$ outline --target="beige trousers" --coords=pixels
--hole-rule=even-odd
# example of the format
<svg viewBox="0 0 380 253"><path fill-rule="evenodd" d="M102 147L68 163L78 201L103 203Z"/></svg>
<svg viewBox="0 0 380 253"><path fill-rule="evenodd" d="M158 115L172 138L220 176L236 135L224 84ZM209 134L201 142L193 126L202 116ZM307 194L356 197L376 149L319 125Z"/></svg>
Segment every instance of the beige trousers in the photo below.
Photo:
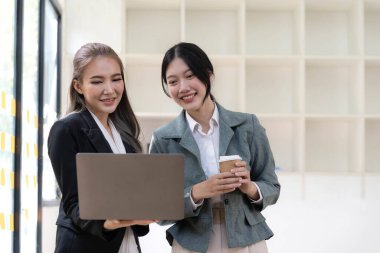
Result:
<svg viewBox="0 0 380 253"><path fill-rule="evenodd" d="M211 237L207 253L268 253L267 246L265 240L261 241L257 243L246 247L236 248L228 248L226 234L225 222L221 222L220 224L213 224ZM185 249L174 240L172 248L172 253L195 253L194 251L190 251Z"/></svg>

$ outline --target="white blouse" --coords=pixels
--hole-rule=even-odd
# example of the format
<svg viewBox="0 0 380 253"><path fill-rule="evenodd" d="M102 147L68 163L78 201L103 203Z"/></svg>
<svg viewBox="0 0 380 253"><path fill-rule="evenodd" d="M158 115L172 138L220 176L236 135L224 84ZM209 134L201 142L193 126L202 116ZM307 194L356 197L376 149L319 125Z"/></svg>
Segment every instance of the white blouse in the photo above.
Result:
<svg viewBox="0 0 380 253"><path fill-rule="evenodd" d="M200 124L196 121L186 112L186 118L189 126L191 130L193 136L198 146L200 152L201 164L204 171L207 177L208 178L218 173L219 173L219 141L220 137L219 118L219 114L217 106L215 105L213 114L209 122L209 131L206 133L203 132ZM261 190L255 182L251 182L257 186L259 195L259 199L257 200L250 199L252 203L259 204L263 201ZM190 197L194 210L203 204L203 200L199 203L194 203L193 199ZM221 202L221 196L217 196L212 198L211 199L211 203Z"/></svg>
<svg viewBox="0 0 380 253"><path fill-rule="evenodd" d="M109 120L108 122L111 129L112 135L109 134L109 133L96 116L90 111L91 114L98 126L102 132L105 138L109 144L114 154L125 154L126 152L122 139L119 133L110 119ZM123 240L118 253L138 253L137 245L135 241L134 235L132 229L129 227L127 227L125 233Z"/></svg>

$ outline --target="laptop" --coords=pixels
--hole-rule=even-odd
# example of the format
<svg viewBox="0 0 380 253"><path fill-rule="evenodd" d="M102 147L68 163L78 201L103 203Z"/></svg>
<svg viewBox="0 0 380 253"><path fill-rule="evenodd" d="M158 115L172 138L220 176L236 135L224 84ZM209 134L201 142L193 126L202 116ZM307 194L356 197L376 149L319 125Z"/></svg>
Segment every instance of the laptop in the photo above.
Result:
<svg viewBox="0 0 380 253"><path fill-rule="evenodd" d="M184 156L179 154L124 154L102 153L77 153L76 158L78 187L80 218L89 220L114 219L126 220L135 219L174 220L179 220L184 218L184 199L183 195L184 185Z"/></svg>

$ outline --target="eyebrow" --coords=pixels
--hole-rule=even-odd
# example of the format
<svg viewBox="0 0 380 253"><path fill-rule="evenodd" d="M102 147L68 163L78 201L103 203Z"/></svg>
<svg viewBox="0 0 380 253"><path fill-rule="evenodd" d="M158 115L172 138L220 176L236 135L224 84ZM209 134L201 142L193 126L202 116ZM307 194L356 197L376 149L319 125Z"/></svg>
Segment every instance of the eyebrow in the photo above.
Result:
<svg viewBox="0 0 380 253"><path fill-rule="evenodd" d="M170 75L165 78L168 79L172 77L176 77L176 75ZM183 72L185 74L190 71L191 72L193 71L190 69L188 69Z"/></svg>
<svg viewBox="0 0 380 253"><path fill-rule="evenodd" d="M173 78L177 77L174 75L169 75L171 76L167 76L166 79Z"/></svg>
<svg viewBox="0 0 380 253"><path fill-rule="evenodd" d="M90 79L103 78L104 78L104 76L96 75L91 77L90 78ZM118 73L111 75L112 78L118 76L122 76L121 73Z"/></svg>

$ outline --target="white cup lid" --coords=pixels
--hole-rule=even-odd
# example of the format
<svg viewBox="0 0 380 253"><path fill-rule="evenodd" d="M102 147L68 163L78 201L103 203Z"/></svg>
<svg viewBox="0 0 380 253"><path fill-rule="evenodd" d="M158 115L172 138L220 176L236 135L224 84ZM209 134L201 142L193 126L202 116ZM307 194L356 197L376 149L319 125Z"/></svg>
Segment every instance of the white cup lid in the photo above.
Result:
<svg viewBox="0 0 380 253"><path fill-rule="evenodd" d="M238 155L230 155L228 156L220 156L219 161L219 162L223 162L233 160L241 160L242 158Z"/></svg>

